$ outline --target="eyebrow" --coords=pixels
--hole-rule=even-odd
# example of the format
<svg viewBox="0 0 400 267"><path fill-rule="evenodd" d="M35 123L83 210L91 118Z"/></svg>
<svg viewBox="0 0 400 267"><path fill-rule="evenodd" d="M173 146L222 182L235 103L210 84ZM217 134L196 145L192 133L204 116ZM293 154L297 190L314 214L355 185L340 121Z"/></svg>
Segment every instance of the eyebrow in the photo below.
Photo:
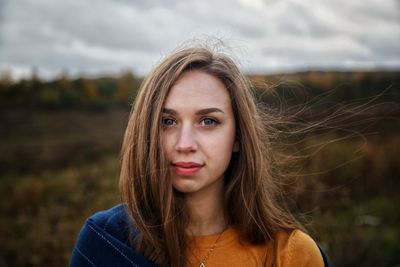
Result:
<svg viewBox="0 0 400 267"><path fill-rule="evenodd" d="M222 113L224 113L221 109L217 108L205 108L207 109L203 109L196 111L195 115L205 115L211 113L217 112ZM167 108L162 108L162 113L164 113L172 115L176 115L178 113L175 110Z"/></svg>

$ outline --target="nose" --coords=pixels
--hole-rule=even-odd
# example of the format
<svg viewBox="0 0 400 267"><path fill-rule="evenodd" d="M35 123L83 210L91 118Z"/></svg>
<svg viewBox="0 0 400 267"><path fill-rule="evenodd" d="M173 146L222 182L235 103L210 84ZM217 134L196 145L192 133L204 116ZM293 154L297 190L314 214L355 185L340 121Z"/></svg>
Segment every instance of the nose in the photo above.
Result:
<svg viewBox="0 0 400 267"><path fill-rule="evenodd" d="M186 153L190 152L194 152L197 150L197 146L195 138L192 127L188 125L181 127L179 134L177 142L175 147L176 151Z"/></svg>

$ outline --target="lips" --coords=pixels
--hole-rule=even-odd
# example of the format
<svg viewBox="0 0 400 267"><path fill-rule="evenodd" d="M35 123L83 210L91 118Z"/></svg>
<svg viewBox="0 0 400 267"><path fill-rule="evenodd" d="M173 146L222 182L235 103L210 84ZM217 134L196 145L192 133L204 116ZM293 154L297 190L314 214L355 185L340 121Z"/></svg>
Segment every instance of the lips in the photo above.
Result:
<svg viewBox="0 0 400 267"><path fill-rule="evenodd" d="M185 176L190 176L195 175L198 171L199 173L200 169L205 165L193 162L176 162L172 164L173 168L178 175Z"/></svg>

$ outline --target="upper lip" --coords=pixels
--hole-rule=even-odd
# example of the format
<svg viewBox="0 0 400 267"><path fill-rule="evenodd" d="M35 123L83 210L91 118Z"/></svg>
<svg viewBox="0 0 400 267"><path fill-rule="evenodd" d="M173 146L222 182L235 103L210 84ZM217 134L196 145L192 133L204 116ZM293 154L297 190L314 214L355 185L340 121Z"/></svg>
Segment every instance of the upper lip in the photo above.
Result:
<svg viewBox="0 0 400 267"><path fill-rule="evenodd" d="M184 168L188 168L201 167L204 165L202 164L201 164L194 162L176 162L171 164L174 166Z"/></svg>

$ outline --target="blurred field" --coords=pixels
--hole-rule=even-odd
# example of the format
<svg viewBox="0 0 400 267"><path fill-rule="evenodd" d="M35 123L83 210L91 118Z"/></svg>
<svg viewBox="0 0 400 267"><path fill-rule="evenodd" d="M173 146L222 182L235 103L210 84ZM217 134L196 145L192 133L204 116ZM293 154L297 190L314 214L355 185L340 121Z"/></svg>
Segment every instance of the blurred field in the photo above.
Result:
<svg viewBox="0 0 400 267"><path fill-rule="evenodd" d="M33 101L34 96L27 97L25 102L10 94L12 85L2 86L8 90L0 91L2 106L0 116L0 196L0 266L63 266L67 265L75 238L85 219L96 211L110 207L120 201L117 186L119 170L119 150L129 114L129 105L119 103L133 95L128 89L116 99L107 86L102 89L108 96L96 92L86 80L87 91L66 102L59 98L45 98L51 102ZM363 118L364 123L354 123L354 127L349 127L361 135L350 135L337 129L320 131L306 137L295 146L299 151L310 152L308 157L302 158L297 179L288 181L284 191L292 200L290 208L304 216L309 222L308 229L326 248L336 266L400 266L400 214L399 209L400 197L398 193L400 174L400 125L398 109L398 83L389 81L392 85L391 114L380 110ZM75 103L80 96L90 96L92 102L82 101ZM52 84L39 83L39 89L45 84L47 89L60 84L56 81ZM331 99L339 98L333 90ZM299 78L299 83L308 84ZM375 95L376 90L366 95ZM14 101L5 103L7 98ZM67 81L63 85L68 88Z"/></svg>

